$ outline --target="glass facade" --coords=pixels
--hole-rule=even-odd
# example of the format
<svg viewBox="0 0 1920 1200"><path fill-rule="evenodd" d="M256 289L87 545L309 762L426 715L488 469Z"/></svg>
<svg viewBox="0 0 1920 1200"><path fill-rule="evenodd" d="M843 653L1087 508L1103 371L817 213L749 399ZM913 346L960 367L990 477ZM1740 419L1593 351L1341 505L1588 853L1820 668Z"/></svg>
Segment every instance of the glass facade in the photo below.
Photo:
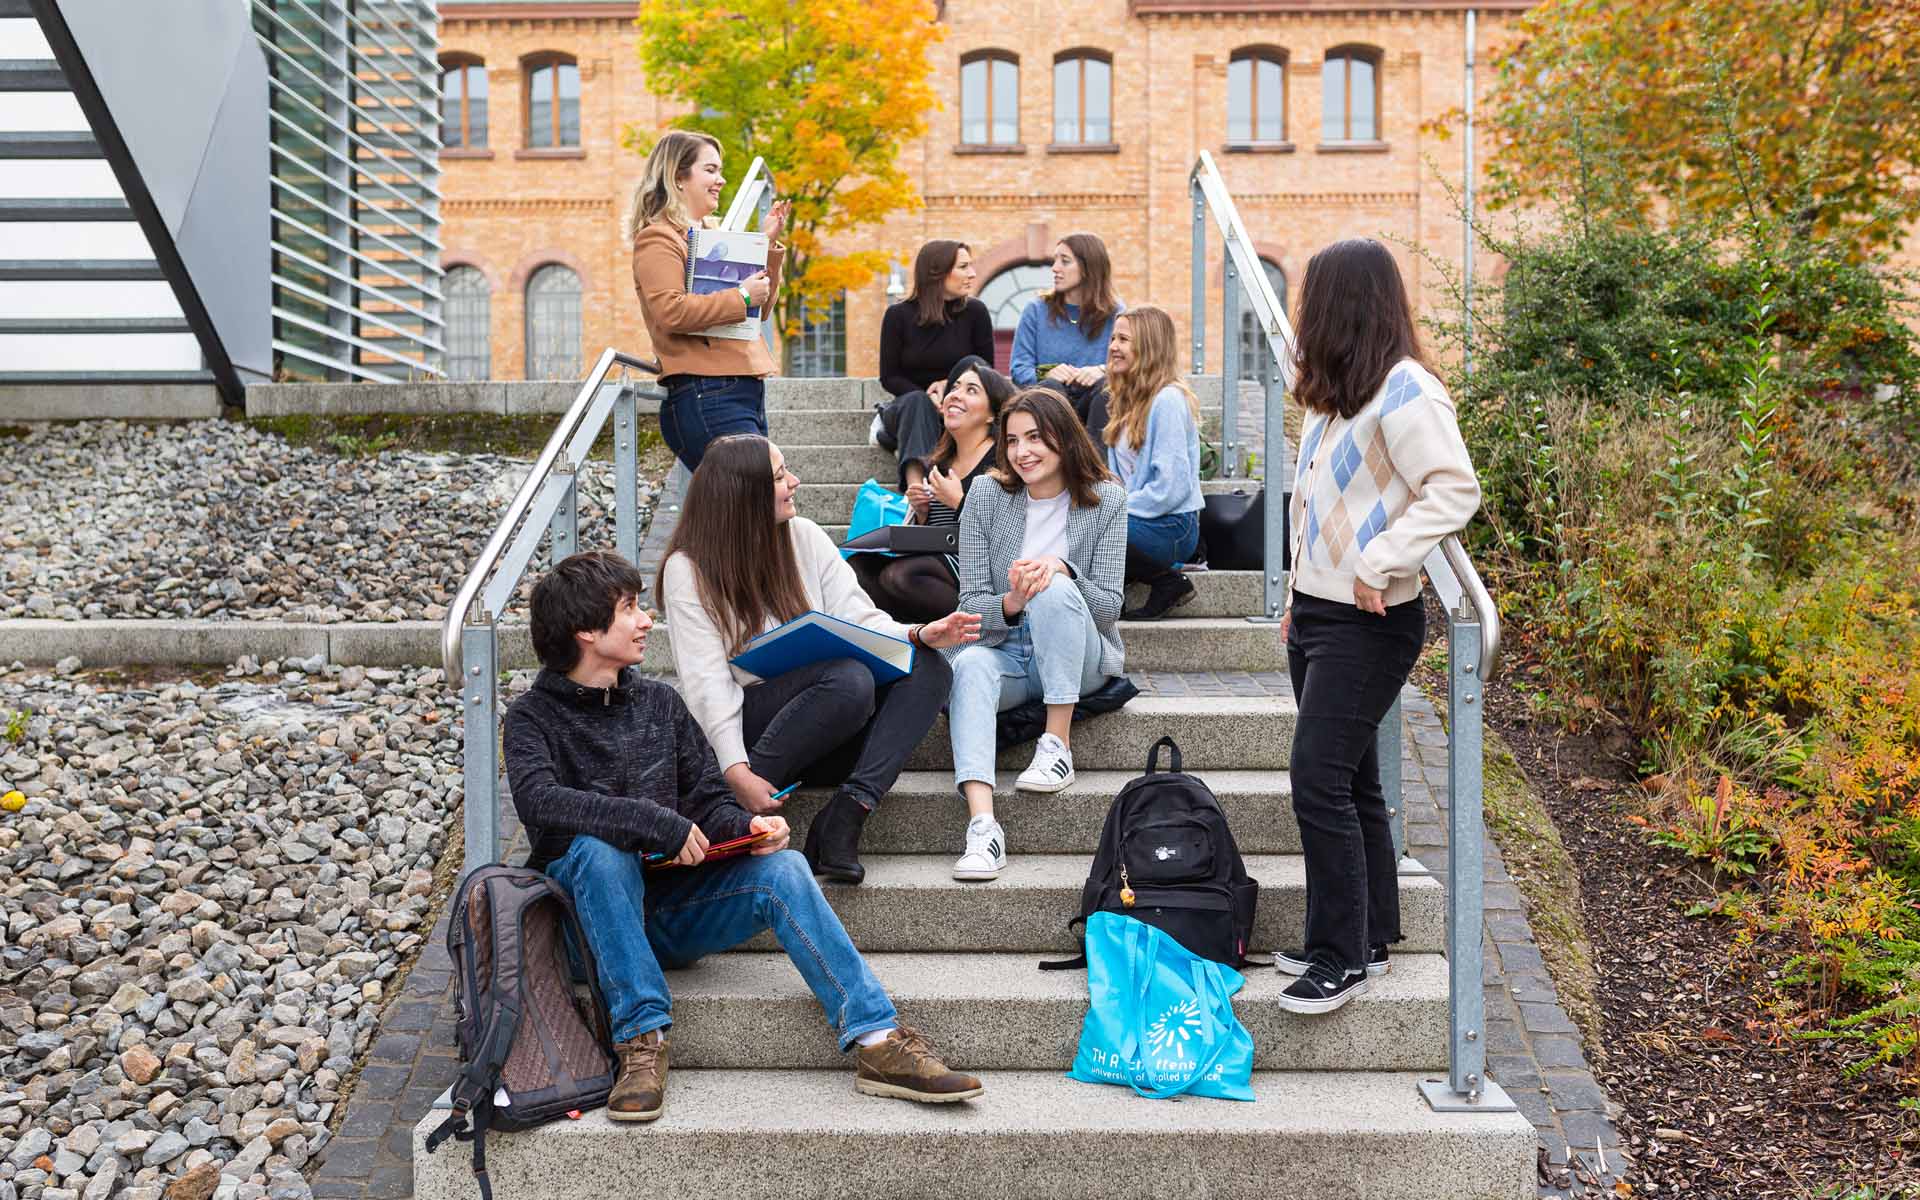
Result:
<svg viewBox="0 0 1920 1200"><path fill-rule="evenodd" d="M447 337L447 374L449 379L463 381L485 381L490 375L490 287L483 272L472 266L459 266L448 271L445 278Z"/></svg>
<svg viewBox="0 0 1920 1200"><path fill-rule="evenodd" d="M528 379L571 379L581 375L583 331L581 282L577 273L565 266L550 263L534 272L526 286L526 374Z"/></svg>
<svg viewBox="0 0 1920 1200"><path fill-rule="evenodd" d="M266 53L269 75L269 148L272 191L272 305L276 369L288 378L395 380L443 376L444 336L439 201L442 100L435 6L426 0L251 0L253 27ZM476 98L485 139L484 72L478 93L463 92L470 138Z"/></svg>
<svg viewBox="0 0 1920 1200"><path fill-rule="evenodd" d="M845 301L843 295L823 309L809 305L805 313L801 329L789 352L789 374L794 377L817 378L845 376L846 370Z"/></svg>

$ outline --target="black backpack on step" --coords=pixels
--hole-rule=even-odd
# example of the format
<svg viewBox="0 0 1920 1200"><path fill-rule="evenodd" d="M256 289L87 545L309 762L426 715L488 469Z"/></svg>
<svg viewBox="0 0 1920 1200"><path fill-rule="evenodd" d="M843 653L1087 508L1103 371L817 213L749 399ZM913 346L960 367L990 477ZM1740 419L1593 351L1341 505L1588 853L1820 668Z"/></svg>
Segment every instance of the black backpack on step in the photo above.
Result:
<svg viewBox="0 0 1920 1200"><path fill-rule="evenodd" d="M538 870L490 864L476 869L461 883L449 921L447 942L452 959L457 1008L457 1031L462 1071L451 1088L453 1114L427 1137L426 1150L433 1153L450 1136L473 1143L474 1172L483 1200L492 1200L485 1164L485 1138L488 1130L520 1131L604 1106L618 1072L594 961L567 892ZM569 940L579 950L589 987L587 996L575 992L568 952ZM505 1088L508 1103L496 1105L496 1091Z"/></svg>
<svg viewBox="0 0 1920 1200"><path fill-rule="evenodd" d="M1082 898L1081 914L1071 925L1080 928L1095 911L1108 911L1132 917L1165 931L1193 953L1235 967L1244 966L1253 924L1259 884L1249 876L1216 797L1201 779L1182 773L1182 754L1171 738L1161 737L1151 749L1145 774L1128 782L1111 804ZM1041 964L1043 970L1085 967L1085 955L1074 960ZM1161 747L1169 749L1171 771L1158 770Z"/></svg>

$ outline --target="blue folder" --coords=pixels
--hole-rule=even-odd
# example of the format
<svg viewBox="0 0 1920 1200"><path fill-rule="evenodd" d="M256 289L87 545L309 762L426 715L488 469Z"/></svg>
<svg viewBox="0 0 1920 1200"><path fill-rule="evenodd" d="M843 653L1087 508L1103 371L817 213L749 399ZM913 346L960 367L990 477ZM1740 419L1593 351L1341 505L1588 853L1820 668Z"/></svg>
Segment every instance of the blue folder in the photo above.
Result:
<svg viewBox="0 0 1920 1200"><path fill-rule="evenodd" d="M742 653L730 660L733 665L762 679L770 679L807 665L838 658L852 658L864 664L872 674L876 685L883 685L908 675L913 665L914 647L904 639L874 631L818 611L810 611L753 639Z"/></svg>

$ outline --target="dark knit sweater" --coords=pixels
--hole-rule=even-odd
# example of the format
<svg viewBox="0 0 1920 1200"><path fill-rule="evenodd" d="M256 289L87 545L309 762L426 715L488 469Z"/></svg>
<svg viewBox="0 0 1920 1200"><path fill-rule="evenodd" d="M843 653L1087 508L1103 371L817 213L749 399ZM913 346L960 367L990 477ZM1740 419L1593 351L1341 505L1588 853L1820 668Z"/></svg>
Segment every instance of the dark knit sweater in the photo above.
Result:
<svg viewBox="0 0 1920 1200"><path fill-rule="evenodd" d="M880 341L880 383L895 397L926 388L936 380L945 380L953 365L971 353L990 363L994 361L992 316L978 299L968 299L943 325L919 325L917 301L906 300L893 304L884 313Z"/></svg>
<svg viewBox="0 0 1920 1200"><path fill-rule="evenodd" d="M676 691L628 667L612 688L587 688L552 670L541 670L532 688L510 705L504 723L504 754L513 802L533 847L526 865L539 870L566 853L575 834L590 834L621 849L677 854L696 823L712 843L745 836L752 816L737 804L697 723Z"/></svg>

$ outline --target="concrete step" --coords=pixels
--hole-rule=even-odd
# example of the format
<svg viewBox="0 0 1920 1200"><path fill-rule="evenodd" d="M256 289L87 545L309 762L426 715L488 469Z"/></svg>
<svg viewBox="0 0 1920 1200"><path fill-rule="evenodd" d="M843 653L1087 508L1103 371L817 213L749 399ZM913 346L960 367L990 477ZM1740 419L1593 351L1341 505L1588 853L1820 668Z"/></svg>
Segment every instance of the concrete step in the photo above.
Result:
<svg viewBox="0 0 1920 1200"><path fill-rule="evenodd" d="M861 855L867 877L859 886L826 885L826 894L856 945L868 953L1004 952L1037 954L1078 952L1078 940L1068 931L1068 922L1079 915L1081 893L1091 862L1086 855L1029 855L1017 842L1010 845L1010 864L995 882L963 882L952 880L949 869L963 847L963 814L950 818L951 851L937 855ZM1305 860L1287 855L1242 855L1249 874L1261 884L1252 951L1299 945L1305 918ZM1430 876L1403 872L1400 878L1403 942L1394 949L1411 955L1444 949L1444 900L1441 886ZM778 949L770 934L746 943L749 949Z"/></svg>
<svg viewBox="0 0 1920 1200"><path fill-rule="evenodd" d="M811 486L835 483L857 484L871 477L890 487L897 481L897 458L894 452L867 446L864 431L856 444L779 443L787 464L802 480L803 491Z"/></svg>
<svg viewBox="0 0 1920 1200"><path fill-rule="evenodd" d="M1071 1065L1089 1001L1085 971L1037 971L1035 955L871 954L866 959L906 1023L926 1034L948 1059L970 1071L1067 1069ZM1256 1070L1338 1070L1365 1063L1372 1070L1445 1071L1448 1004L1446 963L1440 954L1395 956L1392 973L1369 981L1369 991L1332 1015L1308 1018L1282 1010L1275 998L1292 980L1267 967L1250 967L1233 1007L1254 1040ZM672 1064L715 1069L839 1069L845 1062L819 1005L785 954L732 953L715 955L666 976L673 996Z"/></svg>
<svg viewBox="0 0 1920 1200"><path fill-rule="evenodd" d="M872 418L872 409L838 408L810 409L775 407L769 399L769 437L785 451L788 443L799 445L866 447ZM1216 405L1201 409L1201 436L1216 439L1223 419L1221 409ZM810 383L823 383L828 381L806 381Z"/></svg>
<svg viewBox="0 0 1920 1200"><path fill-rule="evenodd" d="M96 159L102 157L102 151L92 132L80 131L0 131L0 160Z"/></svg>
<svg viewBox="0 0 1920 1200"><path fill-rule="evenodd" d="M122 222L135 220L130 207L124 199L90 198L53 199L31 198L0 198L0 221L55 221L59 222L92 221Z"/></svg>
<svg viewBox="0 0 1920 1200"><path fill-rule="evenodd" d="M683 1200L844 1200L936 1196L946 1200L1097 1200L1208 1197L1214 1200L1270 1200L1277 1195L1347 1200L1530 1200L1535 1194L1536 1134L1521 1114L1433 1113L1416 1090L1421 1074L1397 1072L1256 1072L1253 1103L1202 1100L1155 1104L1122 1088L1076 1083L1056 1071L989 1073L983 1098L959 1105L927 1106L855 1094L850 1067L819 1071L672 1071L666 1114L644 1127L615 1125L600 1111L531 1132L489 1138L487 1163L495 1196L628 1197L644 1174L646 1191ZM478 1195L467 1145L450 1142L428 1156L423 1140L446 1114L431 1110L414 1130L414 1195L420 1200L470 1200Z"/></svg>
<svg viewBox="0 0 1920 1200"><path fill-rule="evenodd" d="M822 524L845 524L850 518L853 506L865 479L874 479L892 491L897 479L890 456L880 471L862 475L859 480L831 480L815 482L803 474L796 500L800 514ZM1203 494L1226 493L1249 486L1242 480L1202 480Z"/></svg>
<svg viewBox="0 0 1920 1200"><path fill-rule="evenodd" d="M45 59L0 59L0 92L44 92L53 93L70 91L64 73L57 60Z"/></svg>
<svg viewBox="0 0 1920 1200"><path fill-rule="evenodd" d="M1120 789L1146 769L1144 750L1138 762L1123 770L1077 770L1075 783L1061 792L1041 796L1012 790L1012 775L1003 776L994 809L1010 843L1022 853L1093 853L1108 809ZM905 771L865 825L861 843L865 853L958 854L956 830L965 812L949 771ZM1290 854L1300 852L1298 827L1291 810L1291 784L1286 772L1224 769L1192 772L1201 776L1221 803L1242 854ZM826 789L803 789L789 796L782 813L801 835L832 794Z"/></svg>

